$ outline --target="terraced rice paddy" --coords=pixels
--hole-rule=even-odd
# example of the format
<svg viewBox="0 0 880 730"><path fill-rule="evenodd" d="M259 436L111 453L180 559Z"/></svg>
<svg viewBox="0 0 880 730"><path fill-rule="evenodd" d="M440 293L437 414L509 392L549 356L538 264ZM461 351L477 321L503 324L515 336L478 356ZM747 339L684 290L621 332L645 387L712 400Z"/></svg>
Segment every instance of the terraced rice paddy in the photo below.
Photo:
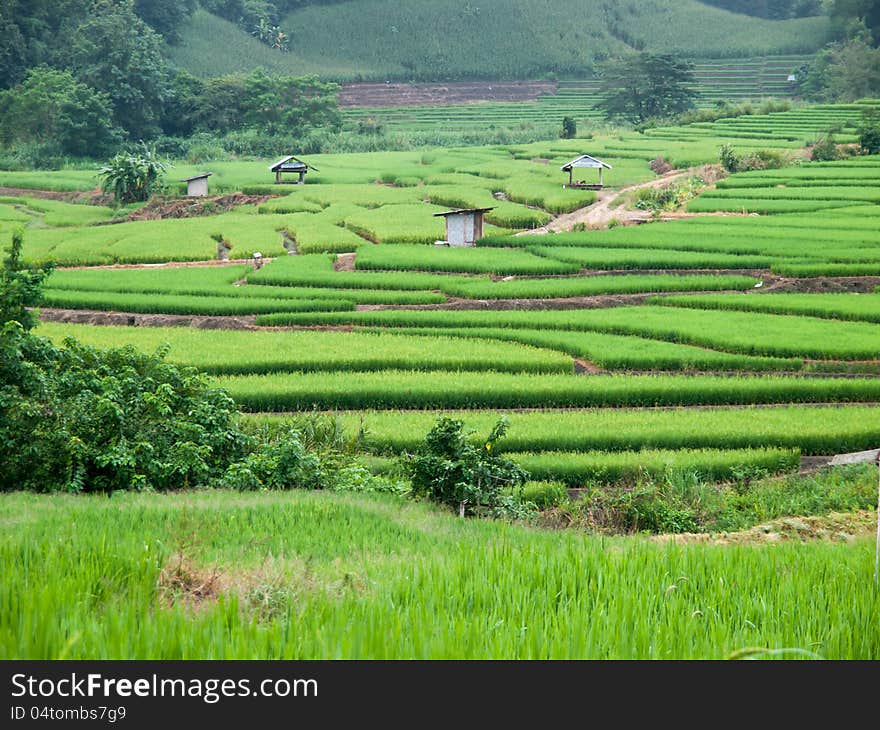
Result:
<svg viewBox="0 0 880 730"><path fill-rule="evenodd" d="M129 314L130 321L172 325L202 317L213 329L121 327L45 322L42 331L57 340L69 335L97 345L167 347L169 360L209 371L258 420L317 410L339 412L350 429L365 430L374 453L410 449L429 428L438 410L455 411L483 431L498 414L511 417L508 449L541 476L577 486L638 472L695 471L717 480L741 467L772 472L793 470L797 456L871 447L880 428L880 313L873 274L880 274L879 162L872 157L729 176L691 202L691 210L789 211L783 215L714 215L663 223L547 235L513 235L593 202L595 193L565 190L559 165L585 150L611 161L613 189L653 179L648 162L659 154L679 163L711 163L725 141L744 151L763 147L795 151L834 121L849 135L869 103L809 107L696 125L523 145L315 157L307 185L228 212L185 219L112 223L109 209L16 198L0 206L0 235L24 222L28 258L88 266L56 271L48 281L46 303L54 318L94 322L121 321L101 312ZM436 247L444 228L433 212L457 206L492 207L485 238L473 250ZM276 191L259 162L217 163L212 183L217 190ZM88 264L216 260L218 237L231 245L229 265L93 269ZM91 188L91 172L48 173L49 186ZM26 173L0 173L0 185L35 185ZM269 261L258 270L244 261L258 250Z"/></svg>
<svg viewBox="0 0 880 730"><path fill-rule="evenodd" d="M346 120L353 123L368 119L386 126L389 130L415 132L433 132L439 129L461 132L493 126L499 128L561 128L563 116L573 117L580 126L588 129L595 126L603 116L597 107L599 96L599 79L562 80L538 92L538 98L528 101L492 101L497 84L460 84L469 88L468 95L482 99L477 103L430 103L438 91L419 93L421 87L401 84L396 92L382 94L388 99L380 106L369 106L359 100L369 95L360 93L356 84L347 91L353 99L344 110ZM809 56L781 55L770 57L695 61L695 73L700 104L708 107L720 101L737 103L768 98L784 98L794 95L795 89L787 77L809 60ZM428 103L408 104L407 98L426 96ZM509 92L502 86L497 93L502 95Z"/></svg>
<svg viewBox="0 0 880 730"><path fill-rule="evenodd" d="M835 118L851 129L863 105L845 105L690 127L519 146L322 157L309 184L262 202L182 220L110 222L128 212L18 196L0 201L0 239L24 224L27 258L61 263L48 280L40 335L103 347L134 346L199 369L238 400L245 429L280 432L322 413L357 452L351 489L380 473L397 490L401 457L414 451L441 415L462 420L471 443L479 446L502 415L511 427L496 448L531 473L523 495L545 510L536 524L575 529L547 531L485 520L464 520L392 496L347 494L115 494L108 498L8 494L2 504L0 627L0 658L592 658L724 658L746 647L764 647L773 655L875 660L880 654L877 591L871 582L876 471L872 466L796 477L803 461L880 445L880 208L874 195L880 164L874 157L731 176L691 202L691 210L748 212L544 235L514 235L592 202L595 195L562 189L558 165L585 150L613 160L614 188L654 179L647 162L660 154L681 164L714 162L721 144L794 151ZM495 206L487 236L473 250L436 247L438 209L460 205ZM274 192L261 161L217 164L216 188ZM195 605L170 592L164 567L184 557L193 578L215 575L218 588ZM40 174L0 172L0 185L91 189L90 170ZM583 534L612 531L602 519L623 518L616 532L720 532L664 541ZM217 262L217 237L231 244L229 263ZM247 260L257 250L265 256L262 268Z"/></svg>

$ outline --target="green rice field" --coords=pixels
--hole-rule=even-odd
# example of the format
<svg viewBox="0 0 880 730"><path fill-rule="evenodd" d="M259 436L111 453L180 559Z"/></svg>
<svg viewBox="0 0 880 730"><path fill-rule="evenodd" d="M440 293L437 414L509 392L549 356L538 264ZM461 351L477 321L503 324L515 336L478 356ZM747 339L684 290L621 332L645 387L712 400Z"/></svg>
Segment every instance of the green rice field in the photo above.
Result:
<svg viewBox="0 0 880 730"><path fill-rule="evenodd" d="M872 582L877 491L875 466L815 470L831 456L880 446L880 158L863 155L831 163L809 163L800 152L831 124L841 125L840 142L852 141L862 113L876 101L837 105L793 105L790 111L528 144L307 156L314 169L303 186L273 186L264 159L210 163L212 192L240 192L254 197L229 210L203 206L194 217L132 220L137 211L76 203L72 194L95 189L94 169L0 173L0 184L17 192L0 200L0 242L23 226L26 261L53 264L35 333L62 345L69 337L90 346L160 352L169 363L199 369L238 403L240 427L249 434L328 433L340 444L341 486L321 492L245 492L196 486L182 493L24 494L7 485L1 499L0 658L301 659L723 659L750 648L771 658L878 659L878 592ZM405 465L441 416L461 420L468 443L488 450L486 436L503 416L510 427L494 448L529 473L523 492L504 493L521 511L516 520L466 519L411 497ZM614 207L624 221L584 224L597 200L632 206L636 196L621 189L656 180L649 163L661 156L680 168L713 164L727 142L740 153L769 148L792 156L788 167L720 177L670 218ZM484 236L473 248L436 246L445 231L435 212L462 207L490 207ZM602 192L565 189L560 165L586 152L613 164ZM720 59L701 67L730 98L781 74L797 56L754 62L752 85L728 83ZM589 86L568 80L554 97L523 106L587 112ZM442 123L402 109L389 126ZM65 199L47 200L27 193L43 187ZM174 179L202 170L180 161ZM185 586L211 585L197 596Z"/></svg>

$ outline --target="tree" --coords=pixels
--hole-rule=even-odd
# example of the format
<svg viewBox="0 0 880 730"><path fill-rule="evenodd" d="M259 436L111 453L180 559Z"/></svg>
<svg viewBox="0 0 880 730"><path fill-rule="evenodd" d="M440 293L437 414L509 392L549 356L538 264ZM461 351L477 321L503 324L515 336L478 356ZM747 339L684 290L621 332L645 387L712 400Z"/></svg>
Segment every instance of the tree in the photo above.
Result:
<svg viewBox="0 0 880 730"><path fill-rule="evenodd" d="M574 139L577 135L577 127L575 119L569 116L565 116L562 121L562 128L561 137L565 139Z"/></svg>
<svg viewBox="0 0 880 730"><path fill-rule="evenodd" d="M112 191L117 202L123 204L147 200L159 183L161 176L167 169L166 164L158 160L154 151L142 143L137 151L118 153L103 167L99 170L103 191L108 192Z"/></svg>
<svg viewBox="0 0 880 730"><path fill-rule="evenodd" d="M38 305L42 297L42 283L51 272L51 266L37 267L25 267L22 261L22 254L24 235L23 229L19 228L13 231L11 245L0 272L0 329L11 323L17 323L25 333L37 325L37 318L31 309Z"/></svg>
<svg viewBox="0 0 880 730"><path fill-rule="evenodd" d="M106 93L111 102L116 125L122 128L133 138L150 138L160 131L159 123L162 113L162 107L168 95L168 70L163 54L162 38L134 13L131 1L97 0L91 13L70 35L69 45L61 55L64 63L79 80L97 90Z"/></svg>
<svg viewBox="0 0 880 730"><path fill-rule="evenodd" d="M694 86L695 81L693 64L668 54L641 53L605 63L601 69L600 106L607 119L621 119L634 124L639 124L649 119L664 119L694 108L697 95Z"/></svg>
<svg viewBox="0 0 880 730"><path fill-rule="evenodd" d="M137 15L170 43L174 44L180 41L181 26L192 14L195 10L196 5L195 0L135 0L134 9Z"/></svg>
<svg viewBox="0 0 880 730"><path fill-rule="evenodd" d="M338 84L323 82L315 76L302 77L270 76L259 68L244 80L246 95L245 123L249 126L271 133L282 131L298 136L316 127L338 128L341 124L341 117L338 111L337 100Z"/></svg>
<svg viewBox="0 0 880 730"><path fill-rule="evenodd" d="M876 111L872 109L863 113L862 121L858 130L860 148L863 154L875 155L880 153L880 120Z"/></svg>
<svg viewBox="0 0 880 730"><path fill-rule="evenodd" d="M847 39L859 35L866 30L871 34L874 46L880 44L880 0L830 0L828 4L828 12L831 19L833 30L838 38Z"/></svg>
<svg viewBox="0 0 880 730"><path fill-rule="evenodd" d="M481 446L474 445L463 432L463 421L441 417L426 437L417 455L408 458L407 465L412 482L413 493L454 508L463 516L468 512L488 510L492 514L502 514L513 506L513 498L507 491L521 488L529 475L509 459L497 454L495 447L499 439L505 435L509 423L503 418L498 421L489 436Z"/></svg>
<svg viewBox="0 0 880 730"><path fill-rule="evenodd" d="M3 111L0 127L0 138L8 144L19 142L58 143L64 153L80 156L104 155L119 143L120 133L112 126L112 109L107 96L78 81L68 72L41 66L30 71L22 83L3 94L3 99L0 105Z"/></svg>
<svg viewBox="0 0 880 730"><path fill-rule="evenodd" d="M880 49L871 47L867 34L864 33L844 42L829 45L818 54L814 61L802 70L801 93L807 98L817 101L852 101L867 97L874 97L880 94Z"/></svg>

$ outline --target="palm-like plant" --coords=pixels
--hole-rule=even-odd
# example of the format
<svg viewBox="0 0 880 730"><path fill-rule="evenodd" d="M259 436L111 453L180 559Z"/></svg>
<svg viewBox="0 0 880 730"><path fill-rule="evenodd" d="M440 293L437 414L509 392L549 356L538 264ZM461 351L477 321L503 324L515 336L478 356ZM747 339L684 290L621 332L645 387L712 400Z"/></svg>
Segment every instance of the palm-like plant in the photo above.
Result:
<svg viewBox="0 0 880 730"><path fill-rule="evenodd" d="M116 201L123 204L147 200L159 182L161 175L167 171L168 164L161 161L157 158L155 151L142 142L140 148L135 151L119 153L112 158L98 172L104 192L113 192Z"/></svg>

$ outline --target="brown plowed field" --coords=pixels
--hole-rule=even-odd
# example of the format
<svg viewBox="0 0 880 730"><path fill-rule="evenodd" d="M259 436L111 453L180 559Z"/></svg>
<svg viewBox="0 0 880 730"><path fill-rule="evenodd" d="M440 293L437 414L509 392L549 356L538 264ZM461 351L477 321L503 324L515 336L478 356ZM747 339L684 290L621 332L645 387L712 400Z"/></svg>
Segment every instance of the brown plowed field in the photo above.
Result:
<svg viewBox="0 0 880 730"><path fill-rule="evenodd" d="M533 101L542 95L557 94L557 83L547 81L476 81L472 82L429 83L360 83L344 85L339 95L339 103L341 108L368 107L394 107L460 105L483 102L518 102Z"/></svg>

